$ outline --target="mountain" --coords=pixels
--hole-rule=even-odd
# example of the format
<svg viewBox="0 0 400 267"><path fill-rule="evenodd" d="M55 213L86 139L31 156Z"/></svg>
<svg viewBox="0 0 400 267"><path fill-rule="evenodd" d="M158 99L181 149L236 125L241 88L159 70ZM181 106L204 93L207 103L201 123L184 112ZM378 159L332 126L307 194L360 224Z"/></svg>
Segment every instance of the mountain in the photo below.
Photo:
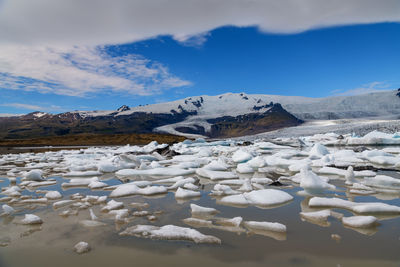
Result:
<svg viewBox="0 0 400 267"><path fill-rule="evenodd" d="M194 137L206 136L214 138L244 136L301 124L303 120L328 119L357 118L391 116L400 116L400 98L397 91L384 91L375 93L353 96L341 96L322 98L313 98L294 96L260 95L250 95L243 93L230 93L214 96L204 96L191 97L171 102L133 107L123 106L113 111L74 111L54 115L41 112L35 112L21 116L0 118L0 138L9 139L80 134L84 133L107 134L145 133L157 132Z"/></svg>
<svg viewBox="0 0 400 267"><path fill-rule="evenodd" d="M229 94L217 96L205 96L193 97L166 103L142 106L131 108L125 105L114 111L80 111L68 112L54 115L41 112L35 112L20 116L0 118L0 138L8 139L29 138L48 136L70 135L87 133L106 134L147 133L156 132L197 137L203 136L216 138L221 137L231 137L258 133L278 129L284 127L295 126L303 122L282 108L281 104L264 101L244 94Z"/></svg>

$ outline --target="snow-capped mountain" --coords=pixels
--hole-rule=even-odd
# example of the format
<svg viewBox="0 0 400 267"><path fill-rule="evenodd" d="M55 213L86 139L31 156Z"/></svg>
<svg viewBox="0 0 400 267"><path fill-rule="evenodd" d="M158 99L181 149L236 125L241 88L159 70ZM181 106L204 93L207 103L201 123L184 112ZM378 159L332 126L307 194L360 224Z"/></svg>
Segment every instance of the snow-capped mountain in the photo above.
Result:
<svg viewBox="0 0 400 267"><path fill-rule="evenodd" d="M396 116L400 115L400 98L396 95L398 91L383 91L375 93L353 96L342 96L322 98L313 98L294 96L262 95L251 95L243 93L230 93L214 96L196 96L170 102L133 107L124 106L112 111L78 111L63 113L55 115L39 112L32 113L17 117L0 118L0 137L7 138L31 137L39 135L57 135L87 133L140 133L159 132L183 135L190 137L206 136L211 137L225 137L238 136L263 132L300 124L304 120Z"/></svg>
<svg viewBox="0 0 400 267"><path fill-rule="evenodd" d="M297 96L263 95L261 94L230 93L214 96L202 95L204 96L191 97L171 102L140 106L122 110L116 114L115 111L90 111L92 112L79 111L80 115L84 116L115 115L113 116L128 115L136 112L157 113L170 113L179 112L183 110L190 112L197 112L196 116L207 118L218 116L234 116L254 112L255 109L261 108L271 103L280 103L284 109L301 119L307 120L318 119L335 119L365 117L372 117L394 115L400 115L400 98L397 90L392 90L352 96L336 96L321 98L316 98Z"/></svg>

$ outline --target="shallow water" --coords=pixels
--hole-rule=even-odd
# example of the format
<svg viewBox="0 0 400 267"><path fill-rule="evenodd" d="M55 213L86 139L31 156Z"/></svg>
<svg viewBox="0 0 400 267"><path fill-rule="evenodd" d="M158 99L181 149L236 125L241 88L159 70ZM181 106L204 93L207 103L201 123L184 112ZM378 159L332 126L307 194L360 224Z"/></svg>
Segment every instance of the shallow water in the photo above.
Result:
<svg viewBox="0 0 400 267"><path fill-rule="evenodd" d="M100 212L101 205L92 206L93 211L106 226L88 228L79 224L80 220L90 219L88 209L80 210L78 215L73 215L65 218L57 214L64 209L55 210L49 205L35 205L15 206L17 212L11 217L0 218L0 241L5 240L8 245L0 248L0 266L162 266L292 266L400 266L400 217L394 216L380 220L380 225L372 229L367 229L361 232L344 226L341 221L330 216L326 226L301 219L299 212L317 210L308 207L308 198L296 194L303 189L291 183L278 188L287 192L295 198L283 206L267 209L251 206L243 208L222 205L218 204L215 198L209 195L212 186L207 179L201 179L200 184L205 183L200 198L177 202L173 192L156 197L131 196L115 199L124 202L125 206L133 202L149 202L148 212L162 211L155 222L149 222L146 217L137 217L126 224L115 224L114 219ZM252 233L239 233L207 228L196 228L185 224L182 220L191 216L189 204L193 203L207 207L213 207L220 211L217 217L230 218L240 216L245 220L277 222L287 225L287 234L266 232ZM222 240L222 245L208 245L182 241L162 241L117 235L124 229L135 224L152 224L160 226L168 224L194 228L205 234L216 236ZM358 202L381 202L400 206L400 200L398 195L349 196L343 180L332 180L331 183L337 186L337 191L326 193L327 197L339 196ZM109 195L110 191L92 190L85 188L62 188L61 183L69 180L58 176L48 176L57 180L57 185L36 188L36 190L59 190L65 199L76 192L85 195ZM45 222L40 226L27 226L16 223L27 213L38 215ZM74 245L80 241L87 241L92 248L91 252L81 255L76 254L73 250ZM100 177L102 181L110 185L114 185L122 183L112 173ZM8 186L9 181L3 172L0 176L0 188ZM341 209L331 209L347 216L353 215L351 212ZM23 190L22 195L40 195L33 191ZM341 241L337 242L330 237L333 233L341 236ZM392 172L384 173L398 178L399 174ZM149 176L141 179L152 180Z"/></svg>

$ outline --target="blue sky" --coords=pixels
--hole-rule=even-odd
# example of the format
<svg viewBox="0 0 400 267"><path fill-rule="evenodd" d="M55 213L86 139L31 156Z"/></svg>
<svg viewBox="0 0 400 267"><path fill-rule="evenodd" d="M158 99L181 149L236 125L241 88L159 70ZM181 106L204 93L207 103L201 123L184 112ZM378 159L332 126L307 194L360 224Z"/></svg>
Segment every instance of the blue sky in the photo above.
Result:
<svg viewBox="0 0 400 267"><path fill-rule="evenodd" d="M250 26L224 26L194 34L183 35L171 34L140 38L131 42L125 42L116 44L64 45L45 46L36 44L27 46L24 42L16 44L6 44L0 53L0 113L26 113L37 110L56 113L72 110L92 110L115 109L124 104L131 106L168 101L196 95L214 95L229 92L244 92L250 94L264 94L297 95L315 97L356 94L381 90L396 89L400 87L399 65L400 59L400 23L364 23L354 25L315 27L297 30L260 30L260 25Z"/></svg>

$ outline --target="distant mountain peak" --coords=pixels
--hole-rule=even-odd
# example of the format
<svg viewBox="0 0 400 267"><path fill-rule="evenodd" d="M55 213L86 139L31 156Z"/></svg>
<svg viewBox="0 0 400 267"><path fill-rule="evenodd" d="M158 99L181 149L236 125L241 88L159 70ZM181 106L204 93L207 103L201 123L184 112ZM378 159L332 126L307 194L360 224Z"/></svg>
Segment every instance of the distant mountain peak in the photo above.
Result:
<svg viewBox="0 0 400 267"><path fill-rule="evenodd" d="M126 111L131 110L129 106L125 105L123 105L117 109L118 112L122 112Z"/></svg>

